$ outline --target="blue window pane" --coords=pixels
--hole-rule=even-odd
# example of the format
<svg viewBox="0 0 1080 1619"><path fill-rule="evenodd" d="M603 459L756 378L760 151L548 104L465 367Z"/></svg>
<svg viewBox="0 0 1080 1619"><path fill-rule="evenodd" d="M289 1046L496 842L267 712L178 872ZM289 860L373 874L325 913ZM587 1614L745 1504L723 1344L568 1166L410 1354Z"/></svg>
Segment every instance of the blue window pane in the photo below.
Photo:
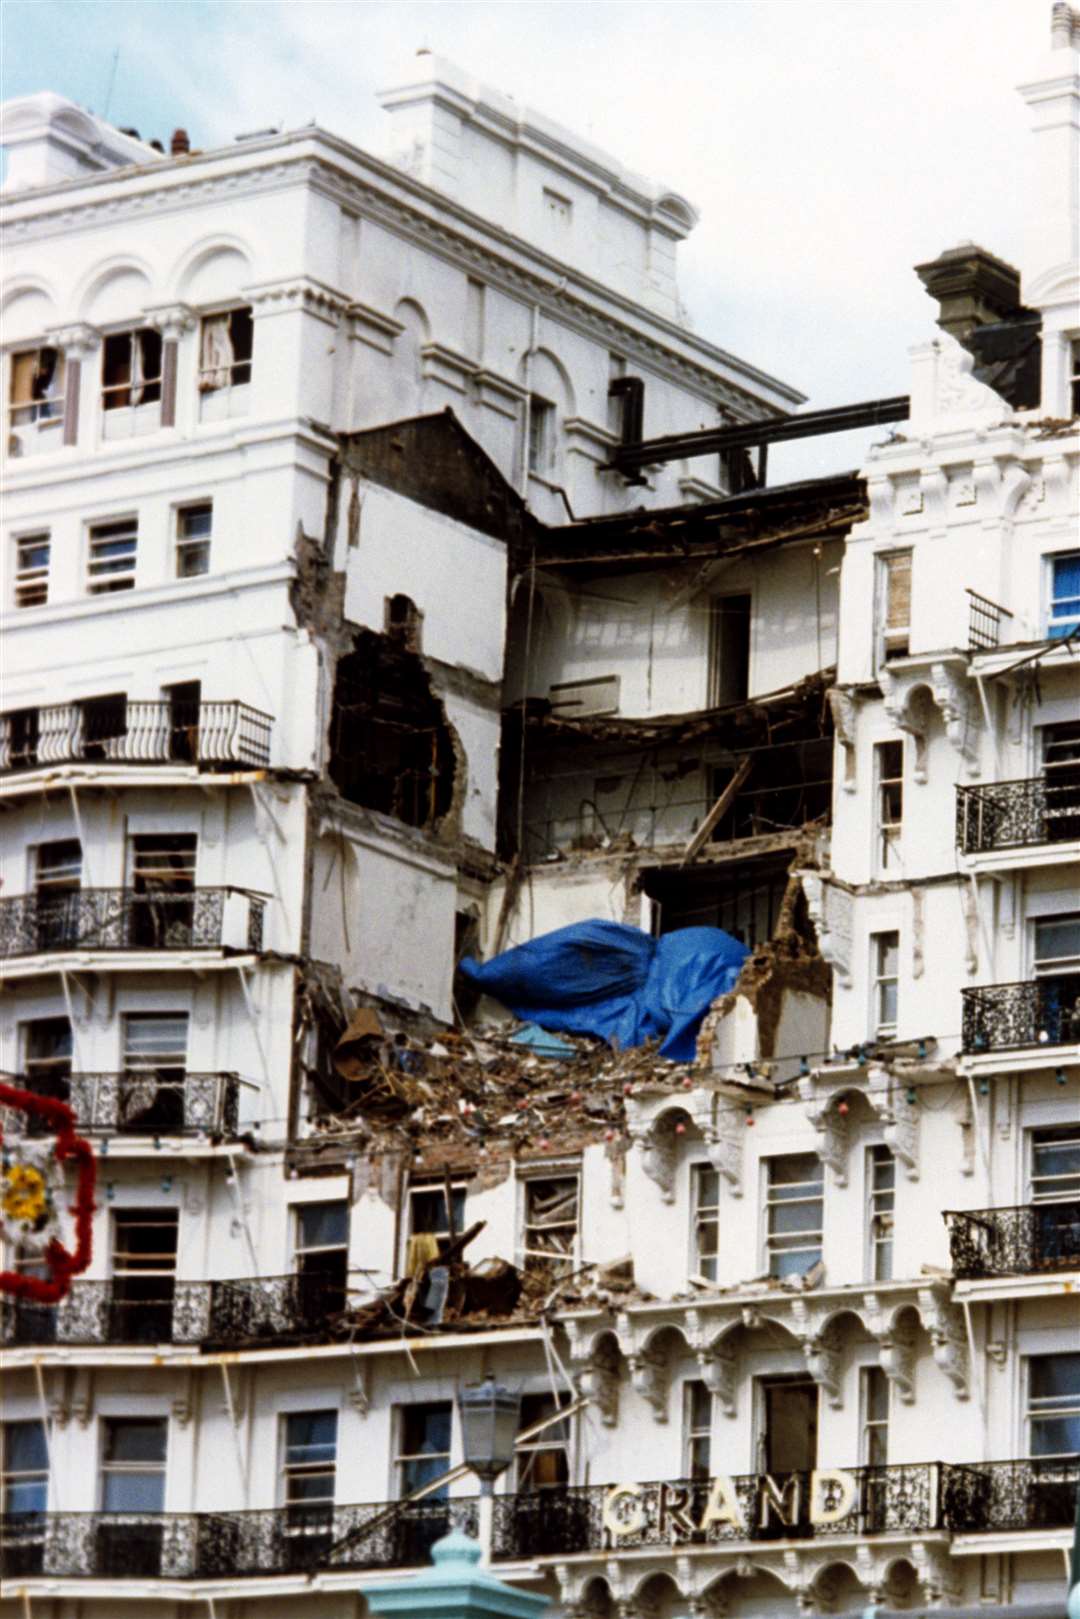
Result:
<svg viewBox="0 0 1080 1619"><path fill-rule="evenodd" d="M334 1462L336 1455L337 1427L337 1412L331 1410L290 1414L286 1420L286 1462L292 1464L326 1462Z"/></svg>
<svg viewBox="0 0 1080 1619"><path fill-rule="evenodd" d="M37 1420L7 1423L4 1428L4 1470L8 1473L22 1473L48 1469L48 1456L44 1424Z"/></svg>
<svg viewBox="0 0 1080 1619"><path fill-rule="evenodd" d="M165 1472L142 1472L132 1471L106 1475L103 1492L102 1507L103 1511L122 1511L161 1512L164 1506Z"/></svg>

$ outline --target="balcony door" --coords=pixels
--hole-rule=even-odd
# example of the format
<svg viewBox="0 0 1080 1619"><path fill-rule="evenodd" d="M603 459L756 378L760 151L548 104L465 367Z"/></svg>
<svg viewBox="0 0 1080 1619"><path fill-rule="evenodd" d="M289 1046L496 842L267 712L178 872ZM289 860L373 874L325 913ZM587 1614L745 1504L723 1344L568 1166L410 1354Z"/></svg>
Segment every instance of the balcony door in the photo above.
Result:
<svg viewBox="0 0 1080 1619"><path fill-rule="evenodd" d="M201 685L199 681L188 681L165 687L165 694L169 711L169 739L168 758L174 762L195 763L199 756L199 734L201 695Z"/></svg>
<svg viewBox="0 0 1080 1619"><path fill-rule="evenodd" d="M1042 754L1045 798L1046 840L1051 842L1080 840L1080 720L1044 727L1042 733Z"/></svg>
<svg viewBox="0 0 1080 1619"><path fill-rule="evenodd" d="M190 947L193 943L194 903L197 839L194 833L134 835L130 841L131 903L128 930L131 946L135 948L170 949Z"/></svg>
<svg viewBox="0 0 1080 1619"><path fill-rule="evenodd" d="M809 1518L809 1475L817 1465L819 1390L812 1380L795 1375L764 1378L758 1384L758 1473L771 1479L781 1492L781 1505L776 1507L764 1479L759 1477L756 1510L757 1538L780 1538L812 1534Z"/></svg>
<svg viewBox="0 0 1080 1619"><path fill-rule="evenodd" d="M95 1575L110 1577L155 1577L161 1574L164 1524L161 1514L164 1507L168 1421L165 1417L108 1417L103 1424L101 1503L103 1513L119 1515L111 1522L107 1519L97 1526Z"/></svg>
<svg viewBox="0 0 1080 1619"><path fill-rule="evenodd" d="M187 1013L141 1013L125 1015L123 1022L123 1072L114 1127L124 1134L168 1134L183 1131L185 1119L185 1080L188 1022Z"/></svg>
<svg viewBox="0 0 1080 1619"><path fill-rule="evenodd" d="M171 1341L178 1239L178 1209L164 1208L118 1210L113 1216L112 1288L110 1308L109 1336L110 1342L163 1344Z"/></svg>
<svg viewBox="0 0 1080 1619"><path fill-rule="evenodd" d="M73 947L79 943L79 911L82 865L81 844L76 838L39 844L35 853L34 876L36 946L37 950L52 950Z"/></svg>

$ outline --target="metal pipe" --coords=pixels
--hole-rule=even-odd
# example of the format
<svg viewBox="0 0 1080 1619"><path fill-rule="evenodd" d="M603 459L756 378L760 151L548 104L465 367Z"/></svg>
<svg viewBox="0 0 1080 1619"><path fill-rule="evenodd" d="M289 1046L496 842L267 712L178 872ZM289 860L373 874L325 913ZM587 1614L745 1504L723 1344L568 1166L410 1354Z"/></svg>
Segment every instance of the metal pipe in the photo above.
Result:
<svg viewBox="0 0 1080 1619"><path fill-rule="evenodd" d="M532 376L532 360L538 346L540 306L534 303L531 310L531 326L529 346L526 351L523 383L525 390L523 417L522 463L520 495L528 506L530 473L529 454L529 443L531 426Z"/></svg>

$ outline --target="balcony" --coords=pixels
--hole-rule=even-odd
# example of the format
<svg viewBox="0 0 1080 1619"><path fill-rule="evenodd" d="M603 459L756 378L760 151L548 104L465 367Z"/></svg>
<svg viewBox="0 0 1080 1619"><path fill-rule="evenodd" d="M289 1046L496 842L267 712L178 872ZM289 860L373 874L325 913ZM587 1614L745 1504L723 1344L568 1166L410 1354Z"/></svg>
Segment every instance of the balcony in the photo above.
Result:
<svg viewBox="0 0 1080 1619"><path fill-rule="evenodd" d="M962 1041L964 1053L983 1053L1072 1044L1080 1041L1080 972L1058 974L1016 983L962 989Z"/></svg>
<svg viewBox="0 0 1080 1619"><path fill-rule="evenodd" d="M83 1135L112 1137L185 1136L235 1137L238 1129L239 1075L225 1072L189 1072L177 1067L116 1072L75 1072L65 1076L16 1075L14 1082L20 1088L70 1104L75 1111L77 1127ZM3 1109L0 1116L5 1136L25 1130L27 1121L16 1109ZM30 1134L37 1133L31 1123Z"/></svg>
<svg viewBox="0 0 1080 1619"><path fill-rule="evenodd" d="M965 1212L947 1211L944 1216L948 1229L953 1272L958 1280L979 1280L1000 1277L1052 1274L1080 1269L1080 1199L1058 1202Z"/></svg>
<svg viewBox="0 0 1080 1619"><path fill-rule="evenodd" d="M141 1296L135 1298L134 1278L75 1279L66 1298L54 1306L7 1299L0 1301L0 1343L10 1346L126 1346L168 1343L206 1349L235 1349L329 1340L329 1319L345 1307L346 1291L341 1273L311 1274L229 1280L184 1281L169 1277L155 1277L151 1297L141 1282Z"/></svg>
<svg viewBox="0 0 1080 1619"><path fill-rule="evenodd" d="M709 1493L707 1479L642 1483L633 1499L634 1516L616 1538L604 1525L602 1513L612 1485L572 1486L494 1498L493 1559L497 1562L559 1561L576 1553L608 1559L614 1551L634 1548L728 1550L750 1543L857 1541L869 1536L918 1537L934 1531L957 1535L1069 1529L1073 1522L1080 1462L1035 1459L971 1464L913 1464L845 1469L855 1484L854 1504L836 1523L809 1521L809 1474L783 1475L780 1507L758 1474L730 1480L744 1523L714 1522L699 1530ZM475 1497L450 1499L349 1505L300 1504L264 1510L201 1513L77 1512L6 1514L0 1521L0 1575L8 1579L40 1575L47 1579L221 1579L417 1567L427 1563L431 1545L451 1527L477 1534L478 1510ZM824 1507L835 1509L839 1501L836 1482L825 1479Z"/></svg>
<svg viewBox="0 0 1080 1619"><path fill-rule="evenodd" d="M967 855L973 855L1080 841L1080 773L1068 772L1073 779L1039 777L970 787L957 786L956 837L958 848Z"/></svg>
<svg viewBox="0 0 1080 1619"><path fill-rule="evenodd" d="M127 888L54 890L0 899L0 960L58 952L131 952L208 950L252 952L262 949L264 898L242 889L231 886L138 892Z"/></svg>
<svg viewBox="0 0 1080 1619"><path fill-rule="evenodd" d="M1013 618L1011 611L967 587L966 594L969 599L968 624L968 650L974 652L992 650L1002 643L1003 631L1007 641L1012 633L1008 622Z"/></svg>
<svg viewBox="0 0 1080 1619"><path fill-rule="evenodd" d="M424 1501L416 1504L382 1503L358 1506L312 1505L227 1513L152 1513L148 1512L7 1514L0 1520L0 1575L8 1579L39 1574L47 1578L106 1579L143 1578L210 1579L307 1573L317 1569L365 1570L416 1567L428 1564L431 1545L452 1527L477 1535L478 1513L475 1498L460 1498L453 1501Z"/></svg>
<svg viewBox="0 0 1080 1619"><path fill-rule="evenodd" d="M0 716L0 776L68 764L104 764L130 766L175 764L213 770L267 767L270 762L271 717L241 702L194 700L190 702L131 701L121 696L9 712Z"/></svg>

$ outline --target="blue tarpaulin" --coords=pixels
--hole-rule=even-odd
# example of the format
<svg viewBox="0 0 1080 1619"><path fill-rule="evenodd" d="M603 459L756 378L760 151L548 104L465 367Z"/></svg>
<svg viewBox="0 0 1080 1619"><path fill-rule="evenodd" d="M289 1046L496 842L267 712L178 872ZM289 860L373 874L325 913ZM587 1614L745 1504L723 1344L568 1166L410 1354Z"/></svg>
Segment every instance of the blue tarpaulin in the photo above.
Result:
<svg viewBox="0 0 1080 1619"><path fill-rule="evenodd" d="M599 1036L618 1049L638 1046L651 1038L662 1040L661 1055L682 1062L695 1057L697 1032L712 1001L732 989L748 951L745 945L720 929L708 927L685 928L655 938L634 927L601 920L591 920L558 929L505 952L484 964L465 957L460 969L474 986L499 1000L519 1017L547 1029Z"/></svg>

